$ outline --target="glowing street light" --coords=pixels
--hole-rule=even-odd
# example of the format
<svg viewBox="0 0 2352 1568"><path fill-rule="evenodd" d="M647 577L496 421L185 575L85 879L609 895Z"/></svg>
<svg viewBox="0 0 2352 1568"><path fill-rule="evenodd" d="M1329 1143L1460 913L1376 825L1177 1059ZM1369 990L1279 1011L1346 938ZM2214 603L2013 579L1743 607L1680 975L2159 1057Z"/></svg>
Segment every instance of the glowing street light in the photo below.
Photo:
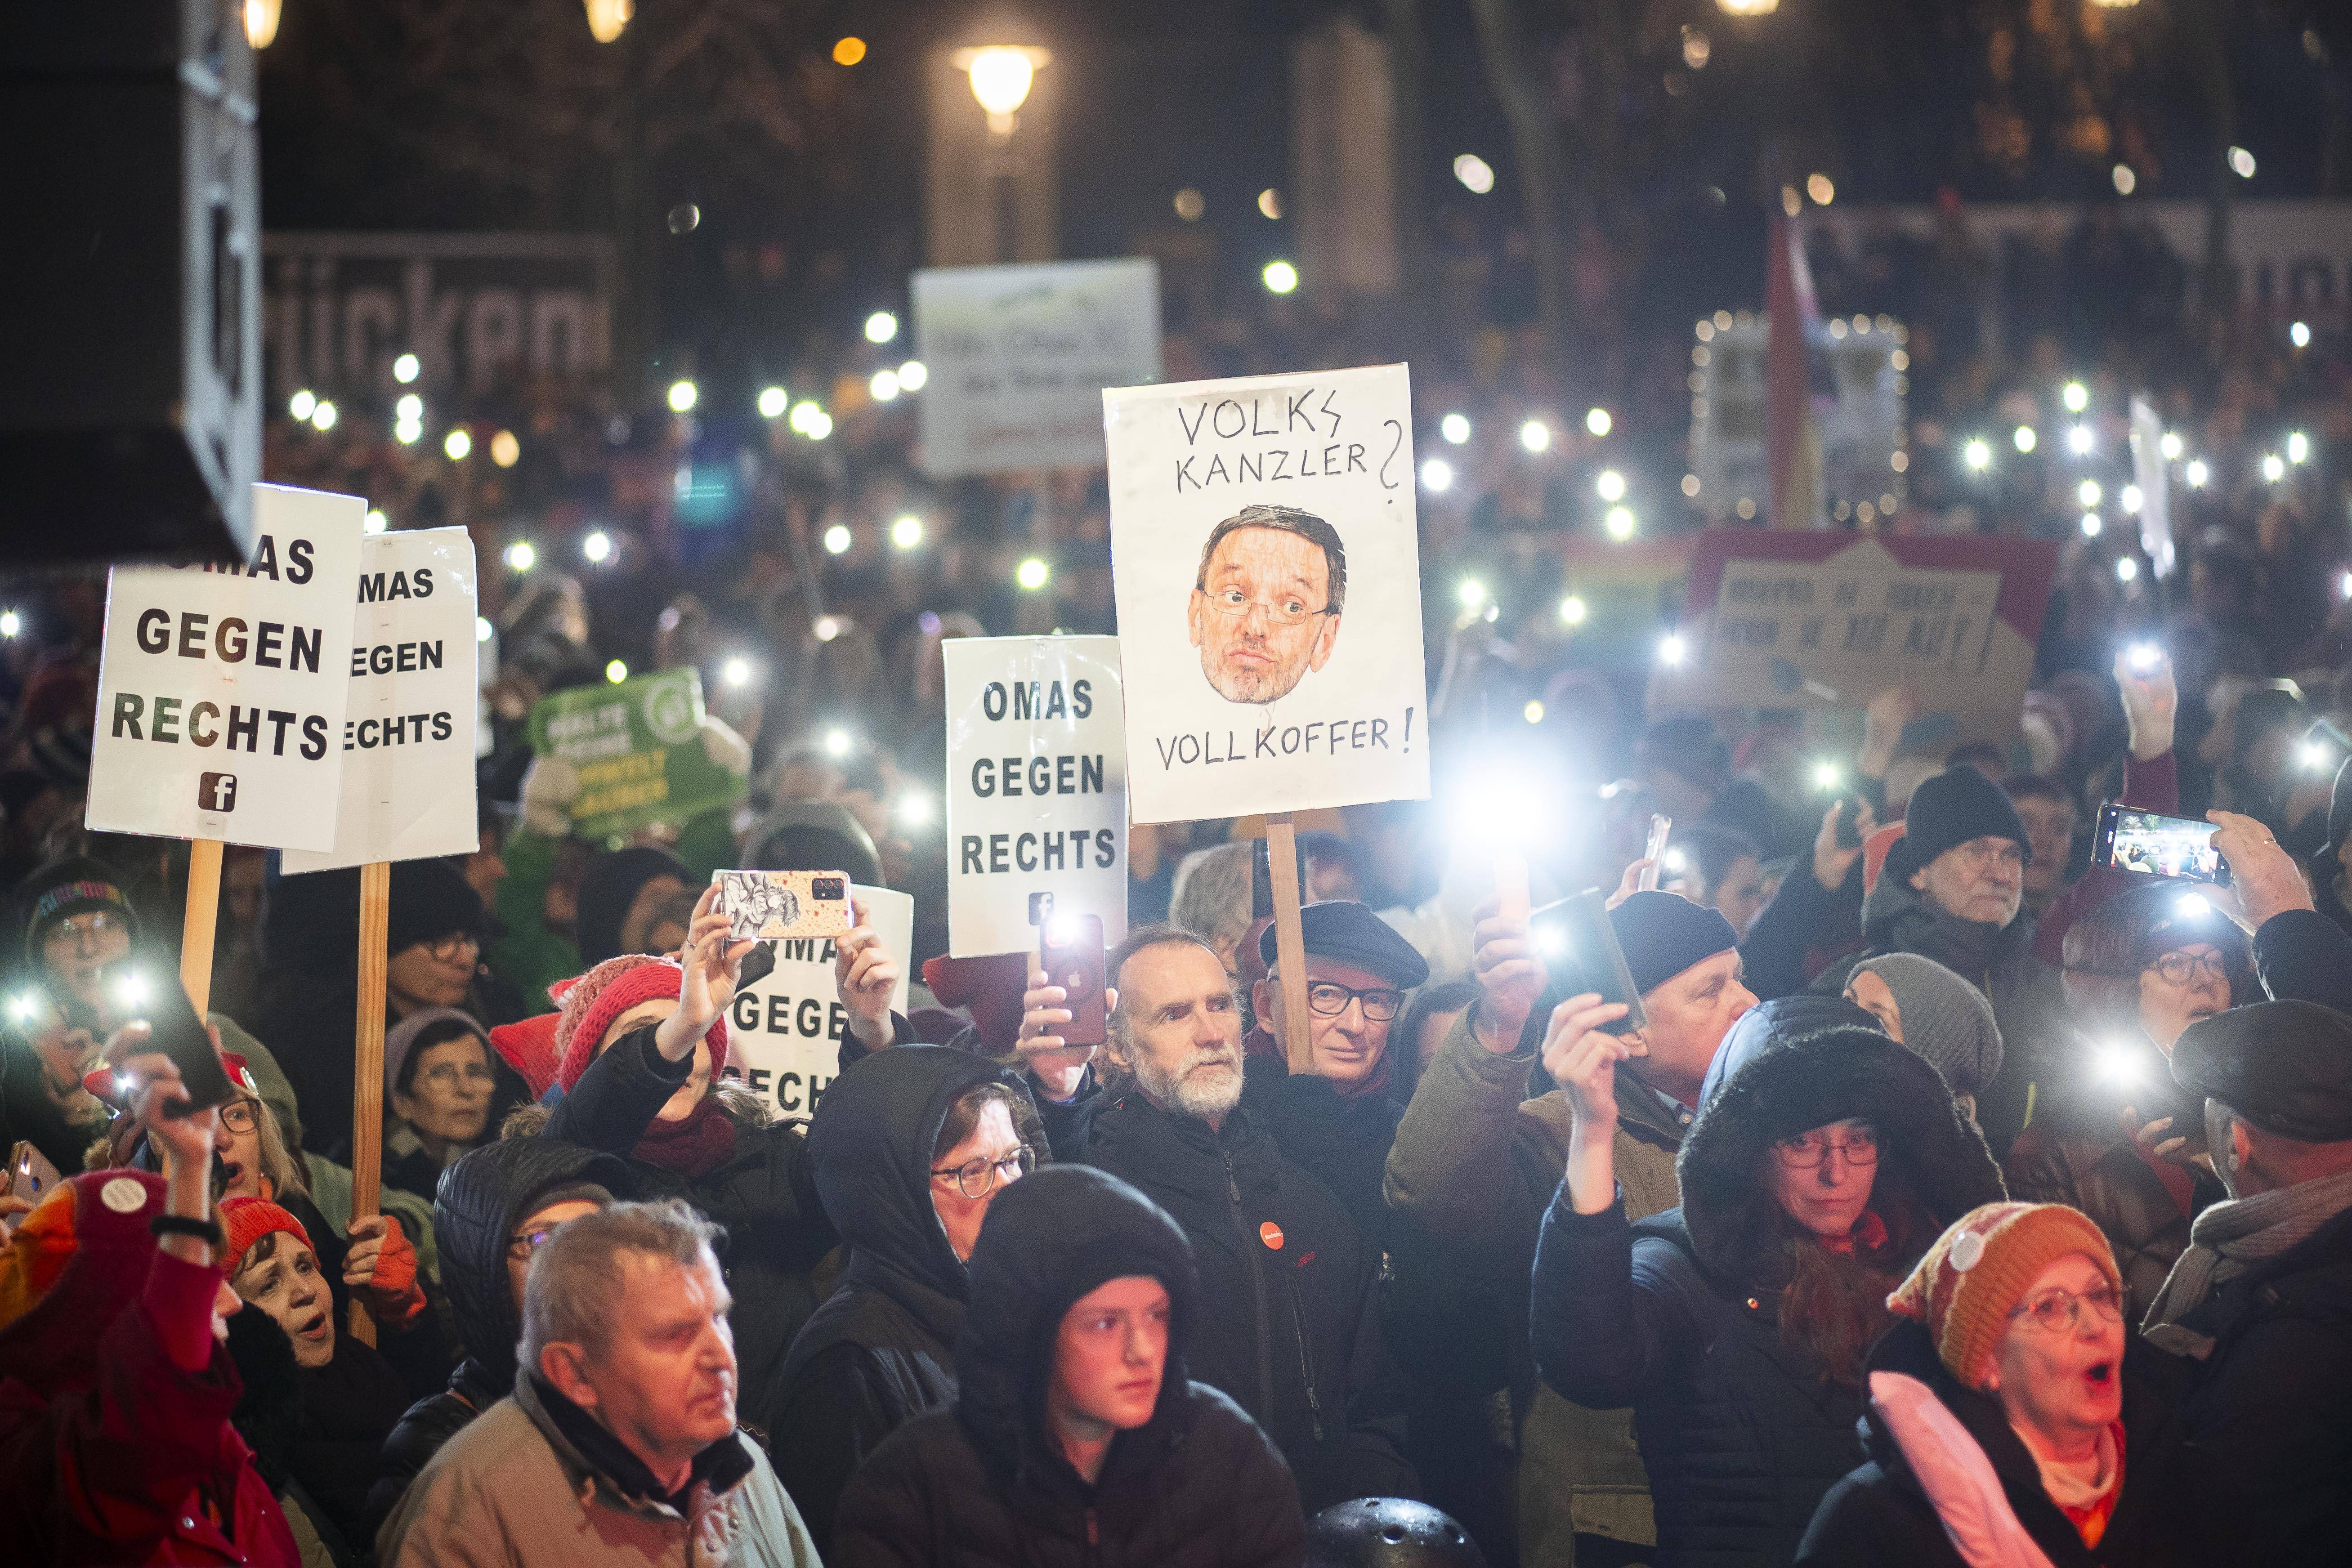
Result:
<svg viewBox="0 0 2352 1568"><path fill-rule="evenodd" d="M2284 477L2285 462L2275 453L2265 455L2262 460L2261 467L2262 475L2267 482L2277 483Z"/></svg>
<svg viewBox="0 0 2352 1568"><path fill-rule="evenodd" d="M2085 512L2081 519L2081 530L2085 538L2096 538L2101 531L2103 526L2101 518L2095 512Z"/></svg>
<svg viewBox="0 0 2352 1568"><path fill-rule="evenodd" d="M489 445L489 451L493 463L501 468L513 468L520 459L520 445L518 437L509 430L500 429L492 436Z"/></svg>
<svg viewBox="0 0 2352 1568"><path fill-rule="evenodd" d="M2070 450L2078 456L2090 454L2094 444L2094 435L2088 425L2077 424L2069 428L2067 441Z"/></svg>
<svg viewBox="0 0 2352 1568"><path fill-rule="evenodd" d="M267 48L274 40L280 23L282 0L242 0L241 21L250 47L257 50Z"/></svg>
<svg viewBox="0 0 2352 1568"><path fill-rule="evenodd" d="M684 414L691 411L697 405L699 391L693 380L682 379L672 384L667 390L667 404L674 413Z"/></svg>
<svg viewBox="0 0 2352 1568"><path fill-rule="evenodd" d="M724 683L730 687L740 688L748 684L751 679L752 669L750 661L741 656L728 658L723 665L721 674Z"/></svg>
<svg viewBox="0 0 2352 1568"><path fill-rule="evenodd" d="M2119 493L2119 505L2126 513L2137 515L2141 510L2145 497L2139 487L2135 484L2126 484Z"/></svg>
<svg viewBox="0 0 2352 1568"><path fill-rule="evenodd" d="M403 423L420 422L423 416L423 399L414 393L404 395L398 399L395 405L396 419Z"/></svg>
<svg viewBox="0 0 2352 1568"><path fill-rule="evenodd" d="M310 416L310 422L315 429L322 433L333 428L340 416L337 406L333 402L322 399L316 402Z"/></svg>
<svg viewBox="0 0 2352 1568"><path fill-rule="evenodd" d="M2228 149L2227 158L2230 169L2241 178L2252 179L2256 170L2256 159L2248 150L2238 146L2232 146Z"/></svg>
<svg viewBox="0 0 2352 1568"><path fill-rule="evenodd" d="M990 132L1001 138L1010 136L1017 127L1016 114L1031 93L1036 69L1050 62L1050 54L1043 48L1001 45L958 52L953 63L966 70L972 95L987 115Z"/></svg>
<svg viewBox="0 0 2352 1568"><path fill-rule="evenodd" d="M2310 327L2305 321L2296 321L2291 324L2289 334L2292 344L2298 349L2308 347L2312 335Z"/></svg>
<svg viewBox="0 0 2352 1568"><path fill-rule="evenodd" d="M2118 559L2116 563L2116 574L2120 582L2129 584L2135 580L2138 573L2138 564L2136 558L2127 555Z"/></svg>
<svg viewBox="0 0 2352 1568"><path fill-rule="evenodd" d="M892 369L885 368L875 372L869 382L869 391L876 402L894 402L900 394L901 386L896 373Z"/></svg>
<svg viewBox="0 0 2352 1568"><path fill-rule="evenodd" d="M587 23L593 37L599 43L612 44L620 37L634 15L634 0L584 0Z"/></svg>
<svg viewBox="0 0 2352 1568"><path fill-rule="evenodd" d="M1576 626L1583 623L1589 612L1586 603L1580 595L1569 595L1561 600L1558 609L1559 617L1564 625Z"/></svg>
<svg viewBox="0 0 2352 1568"><path fill-rule="evenodd" d="M13 608L0 613L0 638L13 639L22 633L22 621L19 612Z"/></svg>

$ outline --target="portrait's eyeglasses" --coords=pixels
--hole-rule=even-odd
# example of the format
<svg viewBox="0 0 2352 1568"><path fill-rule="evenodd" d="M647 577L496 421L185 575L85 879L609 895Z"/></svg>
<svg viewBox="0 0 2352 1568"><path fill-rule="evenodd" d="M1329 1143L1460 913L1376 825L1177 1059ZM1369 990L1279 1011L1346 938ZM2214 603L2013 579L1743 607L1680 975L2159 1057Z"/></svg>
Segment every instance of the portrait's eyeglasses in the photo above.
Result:
<svg viewBox="0 0 2352 1568"><path fill-rule="evenodd" d="M1234 619L1244 619L1254 610L1262 612L1268 624L1281 627L1293 627L1315 616L1330 613L1328 608L1309 610L1295 596L1270 602L1250 598L1237 589L1228 588L1205 593L1210 605L1222 615Z"/></svg>
<svg viewBox="0 0 2352 1568"><path fill-rule="evenodd" d="M1036 1156L1033 1150L1024 1145L1011 1154L997 1159L975 1158L958 1166L935 1169L929 1173L935 1177L953 1177L963 1196L975 1200L986 1196L1001 1183L1009 1183L1033 1173L1036 1164Z"/></svg>
<svg viewBox="0 0 2352 1568"><path fill-rule="evenodd" d="M2080 1294L2063 1289L2053 1289L2019 1305L2008 1315L2012 1319L2028 1316L2042 1329L2060 1332L2072 1331L2079 1324L2081 1309L2086 1305L2103 1321L2115 1323L2122 1319L2122 1303L2118 1295L2110 1286L2103 1285Z"/></svg>
<svg viewBox="0 0 2352 1568"><path fill-rule="evenodd" d="M1310 1011L1327 1017L1344 1015L1351 1000L1360 1001L1365 1018L1374 1021L1391 1021L1398 1015L1403 1002L1404 993L1391 989L1354 989L1330 982L1310 982L1307 992Z"/></svg>
<svg viewBox="0 0 2352 1568"><path fill-rule="evenodd" d="M241 1099L231 1099L219 1107L219 1119L231 1131L242 1134L254 1131L257 1124L257 1106L254 1102Z"/></svg>
<svg viewBox="0 0 2352 1568"><path fill-rule="evenodd" d="M2158 973L2166 983L2176 986L2187 984L2200 970L2217 982L2227 983L2228 973L2224 955L2217 952L2200 954L2173 952L2163 954L2147 966Z"/></svg>
<svg viewBox="0 0 2352 1568"><path fill-rule="evenodd" d="M1794 1169L1819 1168L1833 1151L1843 1154L1851 1165L1874 1165L1880 1153L1876 1132L1864 1128L1850 1131L1843 1142L1834 1142L1811 1131L1776 1143L1773 1150L1783 1165Z"/></svg>

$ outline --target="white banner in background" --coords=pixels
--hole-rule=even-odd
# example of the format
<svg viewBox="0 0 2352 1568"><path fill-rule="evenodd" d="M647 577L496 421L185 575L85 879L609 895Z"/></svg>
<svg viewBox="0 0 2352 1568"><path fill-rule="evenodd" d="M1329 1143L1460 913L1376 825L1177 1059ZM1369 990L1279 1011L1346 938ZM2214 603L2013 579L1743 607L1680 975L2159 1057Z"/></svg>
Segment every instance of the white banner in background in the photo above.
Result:
<svg viewBox="0 0 2352 1568"><path fill-rule="evenodd" d="M257 484L254 491L255 551L244 567L116 567L110 575L86 824L89 829L325 851L335 844L353 628L352 608L367 504L361 498Z"/></svg>
<svg viewBox="0 0 2352 1568"><path fill-rule="evenodd" d="M1129 259L920 269L911 279L916 353L929 374L919 401L920 464L928 474L940 478L1066 466L1096 466L1105 460L1099 397L1103 388L1158 381L1161 374L1159 273L1152 259Z"/></svg>
<svg viewBox="0 0 2352 1568"><path fill-rule="evenodd" d="M1104 394L1115 589L1125 691L1132 821L1156 824L1427 796L1429 788L1426 684L1423 651L1411 405L1406 366L1399 365L1108 391Z"/></svg>
<svg viewBox="0 0 2352 1568"><path fill-rule="evenodd" d="M466 528L451 527L368 536L362 542L350 675L351 697L341 737L344 763L335 846L330 853L286 850L282 868L291 874L383 861L471 853L478 845L475 765L478 706L475 552Z"/></svg>
<svg viewBox="0 0 2352 1568"><path fill-rule="evenodd" d="M1029 906L1034 894L1051 893L1058 912L1099 914L1109 943L1125 933L1127 780L1118 639L1113 637L953 638L941 645L947 680L946 834L950 851L950 952L958 958L1034 949Z"/></svg>
<svg viewBox="0 0 2352 1568"><path fill-rule="evenodd" d="M834 975L835 943L830 939L801 939L776 942L776 966L769 976L738 992L729 1009L729 1062L726 1076L742 1080L783 1117L807 1117L838 1071L839 1047L847 1032L847 1012L839 1000ZM852 891L864 920L877 930L901 972L891 1005L902 1014L907 1006L913 905L910 894L856 885Z"/></svg>

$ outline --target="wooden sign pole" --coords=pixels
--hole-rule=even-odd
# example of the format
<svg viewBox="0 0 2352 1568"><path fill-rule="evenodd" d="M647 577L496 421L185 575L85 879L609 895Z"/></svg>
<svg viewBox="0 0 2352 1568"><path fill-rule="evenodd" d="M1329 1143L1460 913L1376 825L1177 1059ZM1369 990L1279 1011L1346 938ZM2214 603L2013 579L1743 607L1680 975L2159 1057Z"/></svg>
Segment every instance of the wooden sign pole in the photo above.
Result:
<svg viewBox="0 0 2352 1568"><path fill-rule="evenodd" d="M388 963L389 862L369 862L361 867L352 1166L352 1224L376 1214L379 1206L386 978ZM375 1342L374 1324L362 1302L355 1299L350 1304L350 1330L355 1339L373 1347Z"/></svg>
<svg viewBox="0 0 2352 1568"><path fill-rule="evenodd" d="M1314 1071L1301 918L1301 895L1296 850L1293 815L1287 812L1267 815L1267 842L1274 896L1276 957L1284 1015L1283 1047L1289 1071L1302 1075Z"/></svg>
<svg viewBox="0 0 2352 1568"><path fill-rule="evenodd" d="M181 981L197 1016L202 1020L207 1013L214 956L223 851L223 841L208 839L191 839L180 963Z"/></svg>

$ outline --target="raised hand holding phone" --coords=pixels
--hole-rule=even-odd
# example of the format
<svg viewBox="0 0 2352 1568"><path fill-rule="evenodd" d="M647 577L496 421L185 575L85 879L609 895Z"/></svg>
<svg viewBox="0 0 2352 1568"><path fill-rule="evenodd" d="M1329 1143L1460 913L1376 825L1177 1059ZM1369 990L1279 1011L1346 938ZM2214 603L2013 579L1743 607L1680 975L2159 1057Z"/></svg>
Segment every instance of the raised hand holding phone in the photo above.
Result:
<svg viewBox="0 0 2352 1568"><path fill-rule="evenodd" d="M847 1013L850 1033L869 1051L887 1047L896 1037L889 1006L899 977L898 966L877 931L867 921L866 912L852 896L853 926L835 944L835 969L836 989Z"/></svg>
<svg viewBox="0 0 2352 1568"><path fill-rule="evenodd" d="M1599 1214L1616 1205L1613 1142L1619 1114L1616 1089L1616 1065L1635 1053L1626 1040L1603 1027L1625 1016L1624 1004L1601 1002L1598 994L1589 993L1567 998L1552 1013L1542 1049L1543 1065L1566 1092L1574 1119L1564 1177L1572 1207L1580 1214Z"/></svg>

